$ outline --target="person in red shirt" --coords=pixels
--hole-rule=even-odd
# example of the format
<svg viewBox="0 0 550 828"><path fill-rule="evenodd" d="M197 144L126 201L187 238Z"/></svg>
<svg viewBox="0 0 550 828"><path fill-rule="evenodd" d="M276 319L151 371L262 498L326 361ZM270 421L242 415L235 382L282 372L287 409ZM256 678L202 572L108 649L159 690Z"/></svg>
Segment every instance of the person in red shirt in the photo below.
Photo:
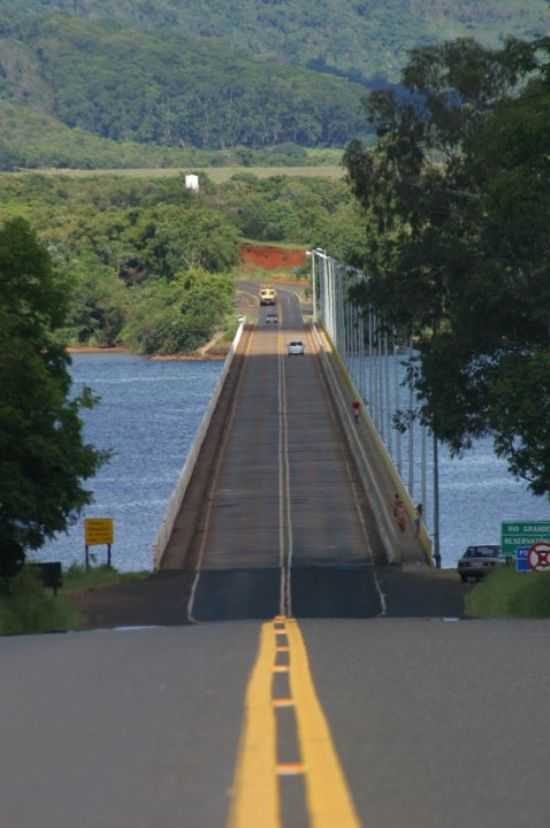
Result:
<svg viewBox="0 0 550 828"><path fill-rule="evenodd" d="M359 422L359 418L361 406L360 400L354 399L352 403L352 407L355 424Z"/></svg>

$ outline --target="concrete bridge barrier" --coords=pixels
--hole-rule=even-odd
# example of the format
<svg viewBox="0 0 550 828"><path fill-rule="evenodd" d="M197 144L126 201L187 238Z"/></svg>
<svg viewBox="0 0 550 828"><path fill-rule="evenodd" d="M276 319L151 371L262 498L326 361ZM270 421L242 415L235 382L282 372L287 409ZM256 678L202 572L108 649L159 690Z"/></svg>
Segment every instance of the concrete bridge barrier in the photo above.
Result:
<svg viewBox="0 0 550 828"><path fill-rule="evenodd" d="M378 532L386 561L391 564L419 563L432 565L431 541L423 524L417 537L415 523L415 507L369 414L363 406L359 426L353 421L351 404L352 400L362 398L353 383L345 365L325 330L313 325L313 334L318 344L321 361L341 419L352 456L375 515ZM394 501L396 492L404 505L407 515L405 531L400 531L393 513Z"/></svg>
<svg viewBox="0 0 550 828"><path fill-rule="evenodd" d="M217 382L196 434L173 492L168 503L166 511L153 545L153 561L156 571L160 568L174 528L175 522L187 491L214 414L231 368L238 348L242 338L245 325L241 322L226 358L222 372Z"/></svg>

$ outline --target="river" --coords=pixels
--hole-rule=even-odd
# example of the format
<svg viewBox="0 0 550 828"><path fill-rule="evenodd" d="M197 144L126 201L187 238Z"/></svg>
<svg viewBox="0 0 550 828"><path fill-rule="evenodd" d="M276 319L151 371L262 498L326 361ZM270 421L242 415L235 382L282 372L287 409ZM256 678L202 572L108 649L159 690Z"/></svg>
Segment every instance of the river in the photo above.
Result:
<svg viewBox="0 0 550 828"><path fill-rule="evenodd" d="M171 493L222 367L222 362L202 361L153 361L126 354L74 354L72 370L75 394L86 384L102 399L94 410L83 412L86 440L101 448L112 448L116 454L86 486L94 491L94 502L65 535L61 534L32 557L38 560L59 560L66 566L84 559L83 520L85 516L113 517L115 525L113 564L122 571L152 568L152 545ZM529 493L525 485L508 474L504 463L494 456L490 440L481 440L461 459L451 459L443 447L440 456L441 548L444 566L453 566L467 544L499 542L501 520L549 520L550 503ZM104 559L105 548L93 547L98 562Z"/></svg>

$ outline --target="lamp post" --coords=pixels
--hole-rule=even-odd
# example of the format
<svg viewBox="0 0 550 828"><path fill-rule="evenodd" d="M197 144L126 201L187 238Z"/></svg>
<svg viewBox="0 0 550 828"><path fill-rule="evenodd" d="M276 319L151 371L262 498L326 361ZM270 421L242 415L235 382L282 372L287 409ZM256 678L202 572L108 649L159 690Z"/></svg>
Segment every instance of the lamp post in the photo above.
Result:
<svg viewBox="0 0 550 828"><path fill-rule="evenodd" d="M434 491L433 495L434 499L433 517L434 525L433 537L434 541L434 559L436 568L440 570L442 561L440 550L439 504L439 468L438 445L437 437L434 432L433 437L433 471L434 477L433 479Z"/></svg>
<svg viewBox="0 0 550 828"><path fill-rule="evenodd" d="M316 286L315 257L316 251L315 249L313 250L306 250L306 256L311 258L311 272L312 292L313 314L313 324L315 325L317 322L317 302L316 293L317 295Z"/></svg>

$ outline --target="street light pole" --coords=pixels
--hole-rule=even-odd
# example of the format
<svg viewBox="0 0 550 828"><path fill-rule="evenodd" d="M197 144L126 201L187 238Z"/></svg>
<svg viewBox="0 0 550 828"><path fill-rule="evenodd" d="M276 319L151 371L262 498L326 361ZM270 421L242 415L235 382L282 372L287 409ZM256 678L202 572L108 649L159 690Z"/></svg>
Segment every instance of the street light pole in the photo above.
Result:
<svg viewBox="0 0 550 828"><path fill-rule="evenodd" d="M317 322L317 298L316 279L315 260L315 256L316 250L311 251L311 262L312 266L311 270L312 286L313 314L313 324L315 325Z"/></svg>
<svg viewBox="0 0 550 828"><path fill-rule="evenodd" d="M438 441L435 432L433 435L433 483L434 487L433 498L434 502L433 511L434 531L433 529L434 551L434 559L437 570L441 568L440 538L439 517L439 473L438 450Z"/></svg>

